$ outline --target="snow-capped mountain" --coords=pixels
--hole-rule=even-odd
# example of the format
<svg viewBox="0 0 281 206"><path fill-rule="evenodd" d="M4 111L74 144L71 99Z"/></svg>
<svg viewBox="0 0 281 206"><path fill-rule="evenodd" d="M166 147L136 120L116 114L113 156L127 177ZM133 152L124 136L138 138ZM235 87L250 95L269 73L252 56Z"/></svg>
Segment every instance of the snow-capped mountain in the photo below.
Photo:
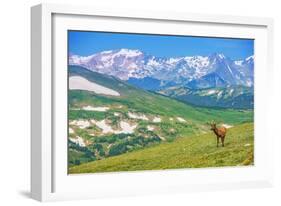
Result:
<svg viewBox="0 0 281 206"><path fill-rule="evenodd" d="M69 65L78 65L93 71L117 77L130 83L142 88L156 90L166 86L179 85L184 85L191 88L199 88L220 87L232 85L241 85L250 87L253 86L254 58L253 55L243 60L233 60L221 54L213 54L209 56L197 56L175 57L168 58L149 55L139 50L119 49L121 50L115 50L105 51L88 56L69 55ZM153 85L150 89L149 83Z"/></svg>

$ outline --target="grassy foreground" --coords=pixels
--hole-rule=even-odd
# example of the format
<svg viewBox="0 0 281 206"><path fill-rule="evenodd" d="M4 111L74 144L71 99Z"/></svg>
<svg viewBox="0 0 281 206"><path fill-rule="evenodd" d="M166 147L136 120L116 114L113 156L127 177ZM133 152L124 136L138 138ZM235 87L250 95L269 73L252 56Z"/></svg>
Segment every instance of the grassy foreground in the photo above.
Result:
<svg viewBox="0 0 281 206"><path fill-rule="evenodd" d="M198 136L194 135L189 137L179 138L170 143L166 142L147 148L104 159L75 166L69 168L69 173L71 174L122 171L152 170L183 168L221 167L220 166L254 165L253 151L254 149L254 130L252 122L236 126L228 130L225 142L225 147L216 148L216 137L212 132Z"/></svg>

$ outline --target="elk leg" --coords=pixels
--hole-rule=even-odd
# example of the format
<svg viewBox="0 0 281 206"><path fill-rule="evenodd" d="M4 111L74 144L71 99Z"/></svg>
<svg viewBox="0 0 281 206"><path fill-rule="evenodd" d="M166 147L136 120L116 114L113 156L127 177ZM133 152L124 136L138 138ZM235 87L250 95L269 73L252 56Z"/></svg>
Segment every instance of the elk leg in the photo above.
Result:
<svg viewBox="0 0 281 206"><path fill-rule="evenodd" d="M224 138L226 137L222 137L221 139L222 143L222 147L224 147Z"/></svg>
<svg viewBox="0 0 281 206"><path fill-rule="evenodd" d="M219 144L219 137L217 137L217 148Z"/></svg>

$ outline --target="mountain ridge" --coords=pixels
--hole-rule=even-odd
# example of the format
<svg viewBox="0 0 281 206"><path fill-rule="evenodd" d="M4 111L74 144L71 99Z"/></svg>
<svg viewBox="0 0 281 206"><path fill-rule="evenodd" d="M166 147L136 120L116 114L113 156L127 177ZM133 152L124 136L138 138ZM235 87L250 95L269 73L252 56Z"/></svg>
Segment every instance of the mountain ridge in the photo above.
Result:
<svg viewBox="0 0 281 206"><path fill-rule="evenodd" d="M233 60L223 54L215 53L208 56L202 56L198 55L194 56L174 57L159 57L148 54L139 50L124 49L114 50L104 51L87 56L71 55L69 57L69 65L77 65L82 66L90 70L114 76L125 81L130 81L131 78L134 78L136 84L141 87L141 83L144 78L152 78L161 81L161 88L167 84L187 85L193 88L206 88L216 86L216 82L205 80L205 83L202 87L202 82L206 76L211 74L217 76L223 80L223 86L234 85L241 85L249 87L252 87L254 83L253 73L254 67L254 55L250 56L242 60ZM220 81L218 86L222 86ZM140 83L136 81L140 79Z"/></svg>

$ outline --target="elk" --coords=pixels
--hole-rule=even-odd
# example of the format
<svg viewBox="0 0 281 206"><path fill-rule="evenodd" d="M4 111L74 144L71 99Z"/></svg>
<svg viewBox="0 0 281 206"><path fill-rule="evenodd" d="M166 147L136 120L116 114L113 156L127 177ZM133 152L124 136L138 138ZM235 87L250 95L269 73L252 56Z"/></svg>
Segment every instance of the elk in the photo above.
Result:
<svg viewBox="0 0 281 206"><path fill-rule="evenodd" d="M226 128L222 126L223 127L217 127L215 122L209 123L210 127L211 125L211 130L214 132L217 137L217 148L219 145L219 139L221 139L222 147L224 147L224 141L226 134L227 130Z"/></svg>

